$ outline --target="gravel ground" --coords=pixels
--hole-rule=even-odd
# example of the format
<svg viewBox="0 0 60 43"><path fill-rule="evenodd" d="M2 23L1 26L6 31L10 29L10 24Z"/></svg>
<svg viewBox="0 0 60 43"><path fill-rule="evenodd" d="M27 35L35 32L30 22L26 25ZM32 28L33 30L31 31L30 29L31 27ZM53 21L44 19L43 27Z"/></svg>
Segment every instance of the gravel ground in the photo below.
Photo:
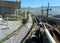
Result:
<svg viewBox="0 0 60 43"><path fill-rule="evenodd" d="M27 23L29 24L21 28L21 30L17 35L12 37L8 40L5 42L3 43L21 43L21 42L26 35L28 33L31 28L32 24L31 23Z"/></svg>
<svg viewBox="0 0 60 43"><path fill-rule="evenodd" d="M4 38L8 35L12 33L12 32L16 30L20 27L22 23L19 21L8 21L8 25L9 29L5 29L7 28L7 23L6 23L2 25L0 25L0 40Z"/></svg>
<svg viewBox="0 0 60 43"><path fill-rule="evenodd" d="M8 40L3 43L21 43L21 42L23 39L27 34L30 30L32 25L32 19L30 13L29 15L29 19L26 25L22 27L18 33L17 34L17 35L12 37Z"/></svg>

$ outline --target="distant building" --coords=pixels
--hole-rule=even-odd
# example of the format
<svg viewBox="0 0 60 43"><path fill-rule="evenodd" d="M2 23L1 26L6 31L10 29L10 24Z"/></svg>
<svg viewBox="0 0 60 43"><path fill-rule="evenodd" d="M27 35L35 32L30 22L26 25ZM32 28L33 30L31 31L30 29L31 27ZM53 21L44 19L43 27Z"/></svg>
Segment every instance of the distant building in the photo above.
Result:
<svg viewBox="0 0 60 43"><path fill-rule="evenodd" d="M15 2L11 1L0 1L0 15L4 15L3 16L7 14L14 14L15 13L15 9L20 9L21 7L21 2L19 2L13 1Z"/></svg>

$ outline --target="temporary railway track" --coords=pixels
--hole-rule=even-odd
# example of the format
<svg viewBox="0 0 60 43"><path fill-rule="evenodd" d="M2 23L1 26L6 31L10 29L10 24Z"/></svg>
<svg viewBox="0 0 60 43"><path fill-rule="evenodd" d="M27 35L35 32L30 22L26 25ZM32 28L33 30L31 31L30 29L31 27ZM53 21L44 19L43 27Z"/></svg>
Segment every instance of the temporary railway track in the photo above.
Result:
<svg viewBox="0 0 60 43"><path fill-rule="evenodd" d="M52 43L48 41L50 40L51 42L51 39L48 40L49 37L47 37L45 32L43 31L47 31L43 29L45 29L43 25L39 25L39 23L35 23L32 29L23 42L24 43ZM46 28L49 32L52 38L54 43L60 43L60 33L57 29L52 26L48 24L43 23L46 27Z"/></svg>
<svg viewBox="0 0 60 43"><path fill-rule="evenodd" d="M54 26L48 25L46 25L46 26L54 39L56 42L56 43L60 43L60 33L58 29L53 27Z"/></svg>
<svg viewBox="0 0 60 43"><path fill-rule="evenodd" d="M60 43L60 34L54 29L52 30L50 29L50 30L48 29L52 37L53 37L53 39L56 41L56 43ZM31 38L35 36L33 36L34 32L33 29L37 31L38 29L36 28L37 26L36 27L33 27L33 29L31 31L28 35L25 40L24 43L28 43L29 42L29 39L33 40ZM48 39L46 39L47 37L45 36L45 34L42 35L43 37L40 36L41 37L40 40L41 43L48 43L48 41L47 41ZM42 33L39 34L41 35ZM42 41L42 40L44 40ZM35 29L34 28L35 28ZM38 32L37 33L38 33ZM31 41L30 41L31 42ZM32 42L33 43L33 42ZM39 42L38 43L39 43Z"/></svg>

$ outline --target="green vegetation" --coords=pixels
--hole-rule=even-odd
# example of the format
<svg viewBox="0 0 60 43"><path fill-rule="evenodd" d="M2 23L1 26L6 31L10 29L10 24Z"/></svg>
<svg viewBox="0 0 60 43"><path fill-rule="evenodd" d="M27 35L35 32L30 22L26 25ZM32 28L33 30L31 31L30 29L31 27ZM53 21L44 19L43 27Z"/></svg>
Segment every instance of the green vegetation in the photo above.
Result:
<svg viewBox="0 0 60 43"><path fill-rule="evenodd" d="M24 24L28 21L29 17L29 15L28 17L29 12L27 12L27 18L25 19L24 17L22 20L22 24Z"/></svg>
<svg viewBox="0 0 60 43"><path fill-rule="evenodd" d="M25 24L27 20L26 19L22 19L22 24Z"/></svg>

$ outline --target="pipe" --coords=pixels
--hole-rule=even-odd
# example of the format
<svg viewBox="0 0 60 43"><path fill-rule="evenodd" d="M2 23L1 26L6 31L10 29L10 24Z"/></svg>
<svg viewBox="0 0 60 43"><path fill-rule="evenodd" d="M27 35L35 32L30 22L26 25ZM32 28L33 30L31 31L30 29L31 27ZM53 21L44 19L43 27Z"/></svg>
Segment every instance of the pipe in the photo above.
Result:
<svg viewBox="0 0 60 43"><path fill-rule="evenodd" d="M55 41L49 32L48 29L44 29L45 31L45 33L50 43L57 43Z"/></svg>

